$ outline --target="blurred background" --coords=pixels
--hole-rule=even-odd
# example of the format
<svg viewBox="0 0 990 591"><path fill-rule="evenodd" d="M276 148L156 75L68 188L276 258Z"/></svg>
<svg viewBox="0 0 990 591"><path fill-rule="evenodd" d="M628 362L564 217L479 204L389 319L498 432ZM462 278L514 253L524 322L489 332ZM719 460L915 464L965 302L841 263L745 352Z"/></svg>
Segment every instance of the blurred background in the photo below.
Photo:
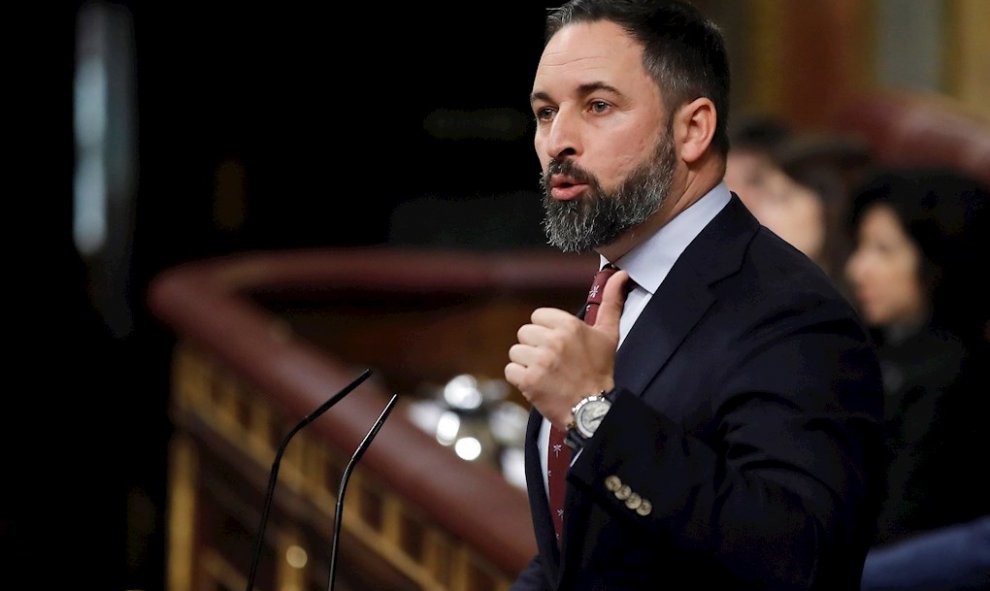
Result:
<svg viewBox="0 0 990 591"><path fill-rule="evenodd" d="M11 172L27 181L7 186L12 267L8 274L16 341L3 427L9 484L0 494L0 557L11 567L28 567L35 578L108 582L101 588L165 588L169 443L176 428L169 413L176 334L149 307L149 286L160 273L181 264L242 253L367 247L440 248L472 252L544 251L528 95L542 45L544 3L354 5L324 7L216 2L188 4L101 1L59 3L16 11L6 25L25 40L6 52L16 80L6 88L22 109L11 116L18 132ZM700 0L695 3L724 28L733 68L732 119L767 115L807 133L834 133L866 94L920 97L979 122L990 120L990 11L985 0Z"/></svg>

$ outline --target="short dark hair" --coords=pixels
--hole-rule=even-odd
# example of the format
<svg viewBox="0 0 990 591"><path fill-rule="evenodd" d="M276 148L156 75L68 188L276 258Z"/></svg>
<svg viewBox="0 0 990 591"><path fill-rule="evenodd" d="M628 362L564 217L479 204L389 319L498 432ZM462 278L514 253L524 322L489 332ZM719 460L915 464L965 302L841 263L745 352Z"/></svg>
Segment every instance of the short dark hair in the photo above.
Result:
<svg viewBox="0 0 990 591"><path fill-rule="evenodd" d="M551 10L547 18L545 43L566 25L583 22L609 21L617 24L644 46L644 66L659 86L671 113L679 106L700 97L708 97L715 105L717 120L713 144L724 156L729 148L727 125L729 106L730 72L723 36L717 26L692 5L679 0L572 0L562 6Z"/></svg>

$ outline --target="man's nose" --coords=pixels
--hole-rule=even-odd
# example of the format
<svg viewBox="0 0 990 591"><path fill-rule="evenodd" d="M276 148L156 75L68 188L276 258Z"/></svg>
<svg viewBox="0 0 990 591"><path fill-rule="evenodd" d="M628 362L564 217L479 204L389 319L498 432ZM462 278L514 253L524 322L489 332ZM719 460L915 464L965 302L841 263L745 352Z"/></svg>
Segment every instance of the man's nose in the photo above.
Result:
<svg viewBox="0 0 990 591"><path fill-rule="evenodd" d="M551 123L545 147L547 155L552 159L561 159L565 157L580 155L582 148L579 117L569 110L561 109L556 115Z"/></svg>

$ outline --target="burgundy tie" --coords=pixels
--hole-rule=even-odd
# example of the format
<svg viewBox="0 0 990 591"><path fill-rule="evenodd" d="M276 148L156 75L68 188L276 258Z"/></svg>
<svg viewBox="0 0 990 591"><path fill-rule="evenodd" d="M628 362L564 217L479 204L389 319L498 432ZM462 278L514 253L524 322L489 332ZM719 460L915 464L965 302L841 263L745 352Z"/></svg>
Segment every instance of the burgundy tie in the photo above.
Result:
<svg viewBox="0 0 990 591"><path fill-rule="evenodd" d="M551 515L555 529L558 545L560 542L563 522L564 500L566 487L565 478L571 459L571 450L564 442L564 431L551 426L548 448L547 474ZM607 265L596 274L588 295L584 318L586 323L593 325L601 302L605 284L609 277L619 269L611 265Z"/></svg>

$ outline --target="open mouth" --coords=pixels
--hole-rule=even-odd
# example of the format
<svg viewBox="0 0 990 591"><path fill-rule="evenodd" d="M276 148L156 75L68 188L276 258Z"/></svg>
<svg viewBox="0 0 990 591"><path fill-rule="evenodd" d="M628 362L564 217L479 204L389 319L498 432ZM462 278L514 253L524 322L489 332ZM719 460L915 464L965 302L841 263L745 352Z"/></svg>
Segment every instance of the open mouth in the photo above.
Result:
<svg viewBox="0 0 990 591"><path fill-rule="evenodd" d="M550 193L553 198L557 200L570 200L579 196L586 188L587 184L583 183L572 177L563 175L554 175L551 179L551 188Z"/></svg>

